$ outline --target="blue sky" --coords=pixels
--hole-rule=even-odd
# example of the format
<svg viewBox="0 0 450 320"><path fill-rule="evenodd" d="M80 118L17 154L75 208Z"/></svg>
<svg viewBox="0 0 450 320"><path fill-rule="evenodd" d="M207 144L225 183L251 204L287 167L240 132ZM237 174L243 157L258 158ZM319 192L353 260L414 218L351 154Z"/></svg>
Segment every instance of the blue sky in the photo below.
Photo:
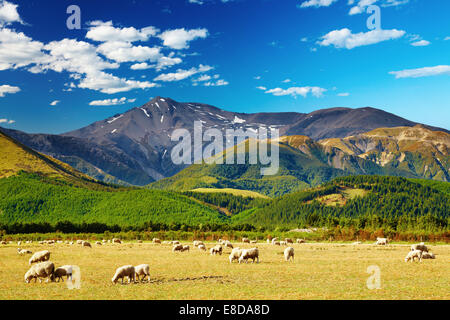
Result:
<svg viewBox="0 0 450 320"><path fill-rule="evenodd" d="M227 110L242 112L296 111L304 112L333 107L361 107L370 106L391 112L411 120L450 129L450 8L450 1L444 0L184 0L154 1L142 0L128 1L0 0L0 126L31 132L60 133L75 129L143 104L155 96L167 96L179 101L208 103ZM67 29L67 6L77 4L81 10L81 29ZM372 15L365 11L371 3L380 7L381 29L369 30L366 21Z"/></svg>

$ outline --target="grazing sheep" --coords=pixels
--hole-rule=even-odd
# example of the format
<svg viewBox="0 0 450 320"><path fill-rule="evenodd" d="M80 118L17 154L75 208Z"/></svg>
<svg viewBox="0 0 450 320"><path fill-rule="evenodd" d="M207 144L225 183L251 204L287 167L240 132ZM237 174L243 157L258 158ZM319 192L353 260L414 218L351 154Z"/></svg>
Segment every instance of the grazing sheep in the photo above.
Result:
<svg viewBox="0 0 450 320"><path fill-rule="evenodd" d="M224 242L224 244L225 248L229 248L233 249L233 246L230 241L228 241L228 240Z"/></svg>
<svg viewBox="0 0 450 320"><path fill-rule="evenodd" d="M108 243L107 242L107 240L103 239L102 242L104 244Z"/></svg>
<svg viewBox="0 0 450 320"><path fill-rule="evenodd" d="M271 243L273 244L271 245L276 245L280 246L281 245L280 241L275 241Z"/></svg>
<svg viewBox="0 0 450 320"><path fill-rule="evenodd" d="M170 241L163 241L162 244L172 244L172 242Z"/></svg>
<svg viewBox="0 0 450 320"><path fill-rule="evenodd" d="M92 248L91 244L87 241L83 241L82 245L83 247L87 247Z"/></svg>
<svg viewBox="0 0 450 320"><path fill-rule="evenodd" d="M210 251L211 255L215 255L217 254L222 255L223 250L221 245L217 245L210 249Z"/></svg>
<svg viewBox="0 0 450 320"><path fill-rule="evenodd" d="M98 241L95 242L96 245L100 245L101 247L102 243L103 242Z"/></svg>
<svg viewBox="0 0 450 320"><path fill-rule="evenodd" d="M267 244L270 244L271 242L268 238L267 240Z"/></svg>
<svg viewBox="0 0 450 320"><path fill-rule="evenodd" d="M19 242L18 240L17 245L20 246L22 242L20 240Z"/></svg>
<svg viewBox="0 0 450 320"><path fill-rule="evenodd" d="M174 245L172 250L173 252L180 251L180 252L183 251L183 245L179 244L175 244L177 245Z"/></svg>
<svg viewBox="0 0 450 320"><path fill-rule="evenodd" d="M243 250L239 258L239 264L245 260L247 264L248 263L248 259L252 259L254 264L256 258L257 263L259 263L259 252L258 248L252 248L250 249L243 249Z"/></svg>
<svg viewBox="0 0 450 320"><path fill-rule="evenodd" d="M178 241L172 241L172 243L171 241L172 245L177 245L181 243Z"/></svg>
<svg viewBox="0 0 450 320"><path fill-rule="evenodd" d="M128 265L124 266L117 268L115 273L112 279L111 280L113 284L117 283L118 279L121 279L121 283L123 284L123 281L124 277L128 277L128 283L130 283L132 279L134 283L135 281L135 267L131 265Z"/></svg>
<svg viewBox="0 0 450 320"><path fill-rule="evenodd" d="M286 261L289 261L291 257L293 262L294 260L294 248L290 247L287 247L284 251L284 256Z"/></svg>
<svg viewBox="0 0 450 320"><path fill-rule="evenodd" d="M0 244L5 245L9 244L5 241L1 241Z"/></svg>
<svg viewBox="0 0 450 320"><path fill-rule="evenodd" d="M83 240L78 240L77 239L76 244L82 245L83 244Z"/></svg>
<svg viewBox="0 0 450 320"><path fill-rule="evenodd" d="M193 243L194 247L198 247L200 245L204 245L204 243L203 242L198 240L194 240Z"/></svg>
<svg viewBox="0 0 450 320"><path fill-rule="evenodd" d="M272 244L277 241L278 241L278 239L276 236L274 239L273 237L271 241L272 243Z"/></svg>
<svg viewBox="0 0 450 320"><path fill-rule="evenodd" d="M297 239L296 241L298 244L305 243L305 240L303 239Z"/></svg>
<svg viewBox="0 0 450 320"><path fill-rule="evenodd" d="M26 249L22 249L18 248L17 251L18 249L18 254L20 255L29 254L33 253L31 251Z"/></svg>
<svg viewBox="0 0 450 320"><path fill-rule="evenodd" d="M377 237L377 242L374 244L379 245L387 245L388 243L388 239L386 238L381 238Z"/></svg>
<svg viewBox="0 0 450 320"><path fill-rule="evenodd" d="M247 238L242 238L242 242L245 243L250 243L250 240Z"/></svg>
<svg viewBox="0 0 450 320"><path fill-rule="evenodd" d="M425 252L428 252L428 248L427 247L424 243L425 242L422 242L418 244L413 244L411 247L411 251L418 250Z"/></svg>
<svg viewBox="0 0 450 320"><path fill-rule="evenodd" d="M351 244L353 245L357 245L361 244L361 241L357 241L353 243Z"/></svg>
<svg viewBox="0 0 450 320"><path fill-rule="evenodd" d="M412 263L417 257L420 262L422 261L422 251L418 250L413 250L415 251L410 251L405 258L405 262L408 262L410 259Z"/></svg>
<svg viewBox="0 0 450 320"><path fill-rule="evenodd" d="M136 242L140 244L144 242L141 240L137 240L138 241Z"/></svg>
<svg viewBox="0 0 450 320"><path fill-rule="evenodd" d="M181 252L188 251L190 250L190 246L189 245L185 245L183 246L182 247Z"/></svg>
<svg viewBox="0 0 450 320"><path fill-rule="evenodd" d="M161 240L157 238L153 238L152 242L155 243L161 244Z"/></svg>
<svg viewBox="0 0 450 320"><path fill-rule="evenodd" d="M113 243L121 244L123 242L121 240L117 238L113 238L112 240L112 244Z"/></svg>
<svg viewBox="0 0 450 320"><path fill-rule="evenodd" d="M280 245L286 246L287 244L287 242L285 241L279 241Z"/></svg>
<svg viewBox="0 0 450 320"><path fill-rule="evenodd" d="M206 251L206 246L203 244L200 245L196 247L200 250Z"/></svg>
<svg viewBox="0 0 450 320"><path fill-rule="evenodd" d="M257 242L257 240L251 240L250 243L252 244L256 244Z"/></svg>
<svg viewBox="0 0 450 320"><path fill-rule="evenodd" d="M45 261L47 262L42 262L32 266L26 273L24 277L24 279L26 283L30 283L32 279L35 279L35 283L39 278L39 282L42 283L42 282L41 278L45 278L48 277L48 280L51 280L55 267L53 263L49 261Z"/></svg>
<svg viewBox="0 0 450 320"><path fill-rule="evenodd" d="M74 243L75 242L71 241L70 240L69 245L74 245Z"/></svg>
<svg viewBox="0 0 450 320"><path fill-rule="evenodd" d="M29 260L29 264L31 265L33 263L37 262L41 262L48 261L50 257L50 252L47 250L42 250L44 251L39 251L34 254Z"/></svg>
<svg viewBox="0 0 450 320"><path fill-rule="evenodd" d="M285 242L288 243L293 244L293 240L290 238L285 238Z"/></svg>
<svg viewBox="0 0 450 320"><path fill-rule="evenodd" d="M73 267L70 265L65 265L55 269L53 275L51 276L51 280L54 281L55 281L57 278L59 283L61 279L62 282L65 282L64 281L63 277L66 276L66 280L68 280L70 278L71 281L72 279Z"/></svg>
<svg viewBox="0 0 450 320"><path fill-rule="evenodd" d="M141 264L141 265L135 266L135 276L137 277L137 281L140 282L144 281L145 277L149 276L147 281L150 282L149 264ZM143 276L141 280L139 277L139 276Z"/></svg>
<svg viewBox="0 0 450 320"><path fill-rule="evenodd" d="M240 257L242 253L243 249L240 249L239 247L235 247L231 252L229 256L229 260L231 264L234 260L238 260Z"/></svg>
<svg viewBox="0 0 450 320"><path fill-rule="evenodd" d="M431 252L422 252L422 259L435 259L435 255Z"/></svg>

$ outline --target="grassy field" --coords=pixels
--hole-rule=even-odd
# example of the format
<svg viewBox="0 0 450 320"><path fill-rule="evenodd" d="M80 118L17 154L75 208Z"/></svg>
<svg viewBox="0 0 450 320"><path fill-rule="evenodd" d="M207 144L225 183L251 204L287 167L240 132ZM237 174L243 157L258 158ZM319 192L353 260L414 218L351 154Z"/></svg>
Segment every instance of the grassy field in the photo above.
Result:
<svg viewBox="0 0 450 320"><path fill-rule="evenodd" d="M28 268L29 255L20 257L17 253L17 245L0 245L0 299L196 299L200 300L227 299L450 299L450 245L431 245L431 249L436 255L436 260L425 260L421 263L407 263L403 260L409 249L409 245L390 245L386 247L377 247L371 244L354 245L341 243L324 243L294 244L296 262L285 262L282 255L283 247L259 243L260 264L228 264L229 249L221 256L212 256L191 246L191 252L171 253L171 246L146 243L126 243L118 245L109 244L101 246L93 245L92 249L61 244L51 245L29 244L20 246L35 251L46 249L51 251L51 260L57 266L65 264L78 265L81 269L81 289L69 290L64 283L25 283L23 277ZM151 283L112 285L111 279L117 267L129 264L137 265L144 263L150 264ZM365 272L370 265L377 265L381 270L381 289L369 290L365 284L370 275ZM250 245L234 244L241 247L250 247Z"/></svg>
<svg viewBox="0 0 450 320"><path fill-rule="evenodd" d="M236 196L249 197L254 198L258 198L269 199L269 197L253 191L236 189L228 188L219 189L217 188L198 188L196 189L190 190L194 192L209 193L229 193Z"/></svg>

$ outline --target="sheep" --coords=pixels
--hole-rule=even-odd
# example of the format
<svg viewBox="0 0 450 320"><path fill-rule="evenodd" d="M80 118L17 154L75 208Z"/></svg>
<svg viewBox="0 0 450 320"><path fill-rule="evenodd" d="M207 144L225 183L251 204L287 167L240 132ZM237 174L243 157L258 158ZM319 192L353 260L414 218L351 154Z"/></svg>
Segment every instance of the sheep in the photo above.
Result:
<svg viewBox="0 0 450 320"><path fill-rule="evenodd" d="M82 245L83 247L87 247L92 248L91 244L87 241L83 241Z"/></svg>
<svg viewBox="0 0 450 320"><path fill-rule="evenodd" d="M242 238L242 242L245 243L250 243L250 240L247 238Z"/></svg>
<svg viewBox="0 0 450 320"><path fill-rule="evenodd" d="M96 241L95 244L101 246L102 244L102 242L98 241Z"/></svg>
<svg viewBox="0 0 450 320"><path fill-rule="evenodd" d="M102 242L104 244L108 243L107 242L107 240L103 239Z"/></svg>
<svg viewBox="0 0 450 320"><path fill-rule="evenodd" d="M211 255L215 255L217 254L222 255L223 250L221 245L218 245L214 246L214 247L210 249L210 253Z"/></svg>
<svg viewBox="0 0 450 320"><path fill-rule="evenodd" d="M1 241L0 244L5 245L9 244L5 241Z"/></svg>
<svg viewBox="0 0 450 320"><path fill-rule="evenodd" d="M206 246L203 244L199 245L197 248L200 250L206 251Z"/></svg>
<svg viewBox="0 0 450 320"><path fill-rule="evenodd" d="M410 259L412 263L415 259L416 258L418 258L421 263L422 261L422 251L418 250L413 250L415 251L410 251L405 258L405 262L408 262Z"/></svg>
<svg viewBox="0 0 450 320"><path fill-rule="evenodd" d="M18 248L17 251L18 249L18 253L19 255L30 254L32 253L30 250Z"/></svg>
<svg viewBox="0 0 450 320"><path fill-rule="evenodd" d="M422 252L422 259L435 259L435 255L431 252Z"/></svg>
<svg viewBox="0 0 450 320"><path fill-rule="evenodd" d="M182 247L181 252L188 251L190 250L190 246L189 245L185 245L183 246Z"/></svg>
<svg viewBox="0 0 450 320"><path fill-rule="evenodd" d="M172 249L173 252L179 251L183 251L183 245L179 244L175 245L174 245Z"/></svg>
<svg viewBox="0 0 450 320"><path fill-rule="evenodd" d="M66 280L68 280L70 277L71 282L72 280L73 267L70 265L65 265L55 269L53 275L51 276L51 280L54 281L55 281L57 278L59 283L61 279L62 282L65 282L64 281L63 277L66 276Z"/></svg>
<svg viewBox="0 0 450 320"><path fill-rule="evenodd" d="M17 245L20 246L22 242L20 240L19 242L18 240Z"/></svg>
<svg viewBox="0 0 450 320"><path fill-rule="evenodd" d="M77 239L76 244L82 245L83 244L83 240L78 240Z"/></svg>
<svg viewBox="0 0 450 320"><path fill-rule="evenodd" d="M239 258L239 264L245 260L247 264L248 263L248 259L252 259L254 264L256 258L258 264L259 262L259 252L258 248L254 247L256 248L247 249L243 249L243 250Z"/></svg>
<svg viewBox="0 0 450 320"><path fill-rule="evenodd" d="M172 244L172 242L170 241L163 241L162 244Z"/></svg>
<svg viewBox="0 0 450 320"><path fill-rule="evenodd" d="M140 244L144 242L141 240L137 240L138 241L136 242Z"/></svg>
<svg viewBox="0 0 450 320"><path fill-rule="evenodd" d="M287 242L285 241L279 241L280 245L286 246L287 244Z"/></svg>
<svg viewBox="0 0 450 320"><path fill-rule="evenodd" d="M267 240L267 244L270 244L271 242L268 238Z"/></svg>
<svg viewBox="0 0 450 320"><path fill-rule="evenodd" d="M39 251L34 254L33 255L29 260L29 265L36 262L41 262L48 261L50 257L50 252L47 250L42 250L44 251Z"/></svg>
<svg viewBox="0 0 450 320"><path fill-rule="evenodd" d="M357 245L361 244L361 241L355 241L357 242L353 242L352 245Z"/></svg>
<svg viewBox="0 0 450 320"><path fill-rule="evenodd" d="M135 277L137 277L137 281L144 281L145 277L149 276L147 281L150 282L149 264L141 264L141 265L135 266ZM139 276L143 276L141 280L139 277Z"/></svg>
<svg viewBox="0 0 450 320"><path fill-rule="evenodd" d="M305 243L305 240L303 239L296 239L296 241L298 244Z"/></svg>
<svg viewBox="0 0 450 320"><path fill-rule="evenodd" d="M229 248L233 249L233 246L230 241L228 241L228 240L224 242L224 244L225 248Z"/></svg>
<svg viewBox="0 0 450 320"><path fill-rule="evenodd" d="M53 263L49 261L45 261L47 262L42 262L32 266L26 273L24 276L24 279L26 283L30 283L32 279L36 279L35 280L36 283L39 278L39 282L42 283L42 282L41 278L45 278L48 277L48 280L51 280L55 267Z"/></svg>
<svg viewBox="0 0 450 320"><path fill-rule="evenodd" d="M411 251L418 250L425 252L428 252L428 248L427 247L424 243L425 242L422 242L418 244L413 244L411 247Z"/></svg>
<svg viewBox="0 0 450 320"><path fill-rule="evenodd" d="M176 241L172 241L172 245L176 245L180 244L180 242L175 240Z"/></svg>
<svg viewBox="0 0 450 320"><path fill-rule="evenodd" d="M290 238L285 238L285 242L288 243L293 244L293 240Z"/></svg>
<svg viewBox="0 0 450 320"><path fill-rule="evenodd" d="M292 256L292 261L294 261L294 248L291 247L287 247L284 251L284 256L286 261L289 261Z"/></svg>
<svg viewBox="0 0 450 320"><path fill-rule="evenodd" d="M123 242L121 240L117 238L113 238L112 240L112 244L113 243L121 244Z"/></svg>
<svg viewBox="0 0 450 320"><path fill-rule="evenodd" d="M256 244L257 242L257 240L252 240L251 239L250 244Z"/></svg>
<svg viewBox="0 0 450 320"><path fill-rule="evenodd" d="M274 242L278 241L278 238L276 237L271 239L272 244L274 244Z"/></svg>
<svg viewBox="0 0 450 320"><path fill-rule="evenodd" d="M198 247L200 245L204 245L204 243L203 242L198 240L194 240L193 243L194 247Z"/></svg>
<svg viewBox="0 0 450 320"><path fill-rule="evenodd" d="M271 243L273 244L271 245L276 245L280 246L281 245L280 241L275 241Z"/></svg>
<svg viewBox="0 0 450 320"><path fill-rule="evenodd" d="M231 264L234 260L238 260L240 257L242 253L243 249L240 249L239 247L235 247L231 252L229 256L229 260Z"/></svg>
<svg viewBox="0 0 450 320"><path fill-rule="evenodd" d="M121 282L123 285L123 281L124 277L128 277L128 283L130 283L132 279L134 283L135 281L135 267L131 265L128 265L124 266L117 268L115 273L111 280L113 284L116 284L119 278L120 280L121 278Z"/></svg>
<svg viewBox="0 0 450 320"><path fill-rule="evenodd" d="M379 245L387 245L388 243L388 239L386 238L381 238L377 237L377 242L374 244Z"/></svg>
<svg viewBox="0 0 450 320"><path fill-rule="evenodd" d="M161 244L161 240L157 238L153 238L152 241L152 242L156 244L156 243Z"/></svg>

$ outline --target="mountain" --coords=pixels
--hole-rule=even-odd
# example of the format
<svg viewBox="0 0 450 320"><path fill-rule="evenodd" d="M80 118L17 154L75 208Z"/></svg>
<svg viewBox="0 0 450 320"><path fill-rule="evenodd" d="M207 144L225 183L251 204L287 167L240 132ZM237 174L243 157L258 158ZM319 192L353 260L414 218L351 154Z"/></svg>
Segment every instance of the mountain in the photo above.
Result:
<svg viewBox="0 0 450 320"><path fill-rule="evenodd" d="M345 138L335 138L316 141L306 136L284 136L279 139L279 147L280 167L278 173L273 176L261 176L258 165L213 165L202 164L190 166L174 176L152 183L150 188L184 191L192 190L198 188L231 188L248 190L258 192L272 197L316 186L340 176L349 175L383 175L400 176L410 178L423 178L449 182L450 153L450 134L439 131L432 131L418 125L413 127L381 128L362 134Z"/></svg>
<svg viewBox="0 0 450 320"><path fill-rule="evenodd" d="M66 182L75 185L80 186L99 187L98 182L86 175L74 169L68 165L58 160L46 155L37 152L27 147L0 131L0 150L3 150L0 154L0 179L18 175L23 172L34 174L44 177Z"/></svg>
<svg viewBox="0 0 450 320"><path fill-rule="evenodd" d="M173 130L183 128L192 133L195 121L201 122L204 128L215 128L223 132L227 129L245 129L254 131L262 127L279 129L281 135L305 135L314 140L345 137L359 134L382 127L415 126L415 123L378 109L370 108L351 109L347 108L335 108L316 111L308 114L291 112L246 114L226 111L206 104L196 103L181 103L168 98L157 97L142 106L94 123L83 128L60 135L30 134L1 128L1 130L31 148L56 158L97 179L110 182L143 186L166 177L170 177L186 168L186 165L174 165L169 154L175 144L170 138ZM431 130L438 130L448 133L446 129L426 127Z"/></svg>

